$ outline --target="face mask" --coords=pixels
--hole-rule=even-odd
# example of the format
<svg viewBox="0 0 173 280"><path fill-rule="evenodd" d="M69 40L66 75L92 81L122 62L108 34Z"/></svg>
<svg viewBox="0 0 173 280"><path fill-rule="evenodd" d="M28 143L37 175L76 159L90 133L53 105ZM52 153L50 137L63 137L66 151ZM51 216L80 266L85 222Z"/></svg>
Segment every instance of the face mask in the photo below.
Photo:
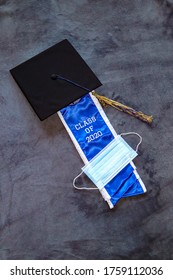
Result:
<svg viewBox="0 0 173 280"><path fill-rule="evenodd" d="M108 145L96 156L86 165L82 168L82 170L92 181L99 189L101 189L111 181L120 171L134 159L137 155L136 151L133 150L120 135L116 138Z"/></svg>

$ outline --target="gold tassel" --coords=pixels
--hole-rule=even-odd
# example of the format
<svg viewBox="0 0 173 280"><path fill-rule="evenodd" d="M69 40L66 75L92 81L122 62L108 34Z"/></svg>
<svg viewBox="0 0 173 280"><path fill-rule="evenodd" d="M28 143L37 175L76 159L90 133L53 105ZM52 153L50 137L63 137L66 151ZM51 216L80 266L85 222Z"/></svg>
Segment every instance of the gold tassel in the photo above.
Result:
<svg viewBox="0 0 173 280"><path fill-rule="evenodd" d="M110 99L104 96L98 94L94 91L92 91L92 94L99 100L101 104L106 105L112 106L113 107L120 111L122 111L139 119L149 124L151 124L153 120L153 117L145 114L139 111L137 111L130 107L116 101Z"/></svg>

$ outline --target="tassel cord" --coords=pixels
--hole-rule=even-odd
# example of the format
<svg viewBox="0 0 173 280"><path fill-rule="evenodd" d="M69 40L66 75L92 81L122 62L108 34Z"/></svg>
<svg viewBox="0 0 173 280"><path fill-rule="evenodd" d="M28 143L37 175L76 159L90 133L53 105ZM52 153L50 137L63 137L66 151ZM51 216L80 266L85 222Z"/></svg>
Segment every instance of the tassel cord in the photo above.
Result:
<svg viewBox="0 0 173 280"><path fill-rule="evenodd" d="M153 120L153 117L145 114L143 112L139 111L137 111L134 109L121 103L110 99L104 96L98 94L94 91L92 91L92 94L102 103L113 107L120 111L124 112L141 120L149 124L151 124Z"/></svg>

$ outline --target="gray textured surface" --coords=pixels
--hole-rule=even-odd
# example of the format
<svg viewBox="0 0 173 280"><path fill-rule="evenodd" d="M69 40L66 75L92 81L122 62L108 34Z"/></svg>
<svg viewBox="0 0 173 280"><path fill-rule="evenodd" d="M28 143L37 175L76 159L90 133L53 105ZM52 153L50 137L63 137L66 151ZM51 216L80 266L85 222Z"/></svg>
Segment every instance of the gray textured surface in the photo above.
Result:
<svg viewBox="0 0 173 280"><path fill-rule="evenodd" d="M19 0L10 1L0 0L0 7L0 196L0 259L173 259L173 253L173 146L173 94L173 1L138 0L102 0L42 1L30 0L25 1ZM143 142L136 163L139 172L148 190L147 195L121 200L112 212L99 194L94 192L78 192L72 188L72 179L79 172L82 162L70 139L57 116L52 116L44 122L40 122L9 73L9 69L65 38L69 39L97 75L103 84L99 92L109 97L113 97L149 114L154 115L154 124L152 128L143 123L112 108L106 108L106 112L117 133L135 131L143 135ZM129 140L133 146L137 140L132 137Z"/></svg>

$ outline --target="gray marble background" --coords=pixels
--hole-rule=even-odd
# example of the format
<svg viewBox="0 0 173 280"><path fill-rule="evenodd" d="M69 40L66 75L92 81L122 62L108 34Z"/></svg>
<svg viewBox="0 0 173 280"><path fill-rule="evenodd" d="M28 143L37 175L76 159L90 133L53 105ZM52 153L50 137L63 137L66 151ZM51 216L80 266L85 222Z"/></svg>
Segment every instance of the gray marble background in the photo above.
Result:
<svg viewBox="0 0 173 280"><path fill-rule="evenodd" d="M0 0L0 259L173 259L173 115L173 1L159 0L59 0L26 0ZM136 119L109 107L105 111L117 133L135 131L142 135L143 141L139 155L135 162L148 191L145 195L121 200L111 211L98 192L80 192L72 188L72 180L79 172L83 164L60 120L56 114L43 122L39 120L9 73L10 69L65 38L68 38L103 83L99 92L154 116L154 122L152 128ZM132 146L137 142L132 136L127 139Z"/></svg>

